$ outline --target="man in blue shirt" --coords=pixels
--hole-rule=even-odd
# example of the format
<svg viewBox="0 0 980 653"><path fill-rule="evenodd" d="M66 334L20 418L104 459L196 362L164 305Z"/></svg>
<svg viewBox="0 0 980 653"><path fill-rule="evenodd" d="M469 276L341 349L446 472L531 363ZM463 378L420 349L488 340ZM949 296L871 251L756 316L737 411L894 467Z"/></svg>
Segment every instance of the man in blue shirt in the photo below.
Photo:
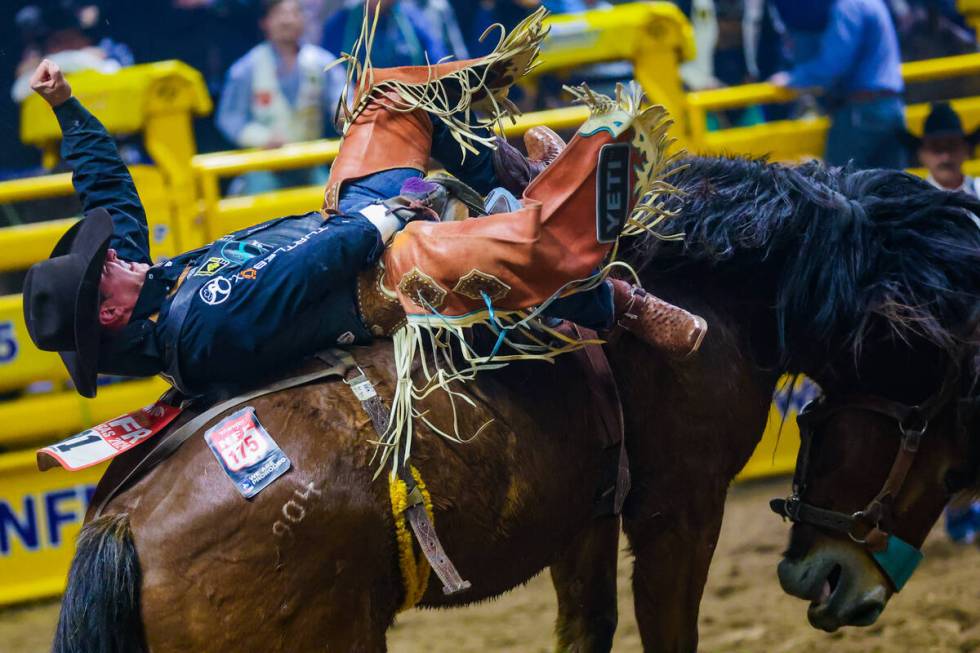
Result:
<svg viewBox="0 0 980 653"><path fill-rule="evenodd" d="M907 164L900 138L905 128L903 95L904 85L901 75L898 39L891 17L883 0L774 0L778 11L792 33L794 44L794 67L789 71L776 73L770 80L774 84L799 90L820 90L826 95L831 121L824 158L830 165L843 165L850 161L860 168L902 168Z"/></svg>
<svg viewBox="0 0 980 653"><path fill-rule="evenodd" d="M436 62L450 54L437 31L428 25L422 13L410 3L399 0L372 0L366 3L361 0L354 0L329 18L324 27L321 44L324 49L335 53L346 52L362 57L364 52L356 53L351 51L360 33L367 4L369 21L374 15L376 5L379 13L375 39L372 44L371 63L378 68L418 65Z"/></svg>

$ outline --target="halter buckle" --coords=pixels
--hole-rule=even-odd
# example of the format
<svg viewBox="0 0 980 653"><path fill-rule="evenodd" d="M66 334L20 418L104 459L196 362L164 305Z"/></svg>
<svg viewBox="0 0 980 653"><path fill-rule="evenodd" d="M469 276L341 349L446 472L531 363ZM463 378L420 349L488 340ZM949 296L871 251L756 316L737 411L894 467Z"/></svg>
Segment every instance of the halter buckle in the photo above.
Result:
<svg viewBox="0 0 980 653"><path fill-rule="evenodd" d="M867 538L870 533L879 527L879 521L872 522L868 520L868 516L866 512L862 510L853 513L851 516L851 527L847 532L848 537L855 543L863 545L867 544ZM860 525L865 528L861 533L856 532L856 527Z"/></svg>
<svg viewBox="0 0 980 653"><path fill-rule="evenodd" d="M902 447L911 453L917 453L923 436L927 430L929 425L929 420L919 407L914 407L912 411L904 419L899 422L899 426L902 438Z"/></svg>
<svg viewBox="0 0 980 653"><path fill-rule="evenodd" d="M799 522L799 512L802 505L802 499L796 492L785 499L783 511L784 512L784 516L794 523Z"/></svg>

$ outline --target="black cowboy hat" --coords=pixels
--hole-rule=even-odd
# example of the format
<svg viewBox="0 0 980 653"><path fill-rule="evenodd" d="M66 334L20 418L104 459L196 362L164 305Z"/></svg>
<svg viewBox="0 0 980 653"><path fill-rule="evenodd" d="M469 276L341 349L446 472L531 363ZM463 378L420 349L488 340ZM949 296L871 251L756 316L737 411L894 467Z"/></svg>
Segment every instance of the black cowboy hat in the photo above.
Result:
<svg viewBox="0 0 980 653"><path fill-rule="evenodd" d="M35 264L29 270L25 280L23 294L25 323L30 337L39 349L59 353L77 390L82 396L90 398L96 395L97 364L100 339L100 326L98 315L100 302L99 289L102 268L113 229L111 217L105 209L97 209L86 214L85 218L71 227L61 238L48 259Z"/></svg>
<svg viewBox="0 0 980 653"><path fill-rule="evenodd" d="M960 117L948 102L936 102L931 105L931 110L924 123L922 136L918 137L906 131L906 142L913 149L917 149L922 146L923 140L930 137L936 138L941 137L962 137L972 149L980 139L980 128L968 134L964 131Z"/></svg>

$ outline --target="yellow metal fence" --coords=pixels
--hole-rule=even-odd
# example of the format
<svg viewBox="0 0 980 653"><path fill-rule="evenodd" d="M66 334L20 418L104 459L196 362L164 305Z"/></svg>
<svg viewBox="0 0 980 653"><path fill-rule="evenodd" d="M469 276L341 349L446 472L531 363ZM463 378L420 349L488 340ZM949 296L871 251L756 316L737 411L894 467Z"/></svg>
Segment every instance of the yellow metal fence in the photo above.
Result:
<svg viewBox="0 0 980 653"><path fill-rule="evenodd" d="M688 93L687 98L688 119L687 123L689 130L685 145L691 153L717 154L733 153L759 156L768 155L775 160L793 161L822 156L829 122L825 116L792 120L773 121L757 125L711 131L707 131L707 113L772 103L788 102L797 96L794 92L765 83L759 83ZM924 61L906 63L901 67L906 84L975 75L980 71L980 52ZM968 130L980 125L980 96L953 100L952 104L959 114ZM906 117L909 130L920 133L929 108L927 104L907 106Z"/></svg>

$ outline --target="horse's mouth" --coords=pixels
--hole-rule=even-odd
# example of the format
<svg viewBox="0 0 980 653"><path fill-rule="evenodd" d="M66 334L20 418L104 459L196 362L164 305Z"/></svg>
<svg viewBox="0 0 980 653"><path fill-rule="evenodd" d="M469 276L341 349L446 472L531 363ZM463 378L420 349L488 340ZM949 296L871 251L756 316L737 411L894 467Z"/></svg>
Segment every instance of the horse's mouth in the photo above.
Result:
<svg viewBox="0 0 980 653"><path fill-rule="evenodd" d="M842 564L834 564L824 581L820 585L815 593L808 610L808 618L812 626L832 633L843 626L869 626L876 622L883 611L887 601L884 588L875 587L856 596L841 585L843 569Z"/></svg>

